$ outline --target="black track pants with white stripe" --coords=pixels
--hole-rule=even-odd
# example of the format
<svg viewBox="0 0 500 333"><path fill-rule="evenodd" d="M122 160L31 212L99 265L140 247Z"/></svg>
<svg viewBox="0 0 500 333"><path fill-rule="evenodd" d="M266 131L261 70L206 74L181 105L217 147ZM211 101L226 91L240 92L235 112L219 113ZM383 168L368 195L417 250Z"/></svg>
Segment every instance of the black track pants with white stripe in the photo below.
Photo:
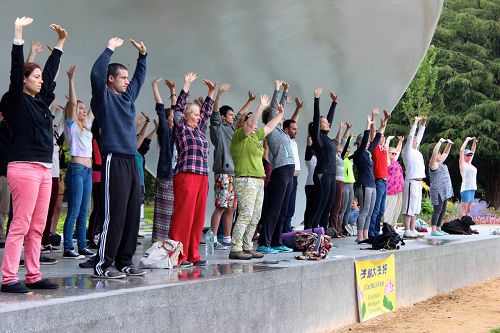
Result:
<svg viewBox="0 0 500 333"><path fill-rule="evenodd" d="M101 275L114 263L115 267L119 270L124 267L132 265L132 258L136 249L140 217L140 183L137 165L134 156L114 154L111 153L106 155L105 166L102 171L103 197L104 221L96 258L95 274Z"/></svg>

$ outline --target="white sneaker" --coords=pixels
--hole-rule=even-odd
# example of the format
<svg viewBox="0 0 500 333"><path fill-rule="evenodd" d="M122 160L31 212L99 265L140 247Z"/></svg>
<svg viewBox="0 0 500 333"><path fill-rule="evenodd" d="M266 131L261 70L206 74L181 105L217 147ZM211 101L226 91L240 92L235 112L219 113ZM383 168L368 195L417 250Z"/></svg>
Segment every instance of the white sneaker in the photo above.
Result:
<svg viewBox="0 0 500 333"><path fill-rule="evenodd" d="M403 234L403 237L406 238L414 238L413 233L409 230L405 230Z"/></svg>

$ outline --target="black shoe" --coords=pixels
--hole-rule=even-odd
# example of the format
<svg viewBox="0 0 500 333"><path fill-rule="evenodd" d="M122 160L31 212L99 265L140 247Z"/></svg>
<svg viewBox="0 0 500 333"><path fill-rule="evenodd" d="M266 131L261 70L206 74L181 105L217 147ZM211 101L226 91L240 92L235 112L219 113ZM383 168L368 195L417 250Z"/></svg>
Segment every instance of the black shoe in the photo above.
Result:
<svg viewBox="0 0 500 333"><path fill-rule="evenodd" d="M147 272L143 270L132 265L131 266L127 266L121 269L120 271L124 273L128 276L144 276L146 273Z"/></svg>
<svg viewBox="0 0 500 333"><path fill-rule="evenodd" d="M0 248L5 248L5 242L0 242Z"/></svg>
<svg viewBox="0 0 500 333"><path fill-rule="evenodd" d="M205 260L200 260L198 261L192 265L200 267L201 266L205 266L207 265L207 261Z"/></svg>
<svg viewBox="0 0 500 333"><path fill-rule="evenodd" d="M65 250L63 254L63 259L77 259L75 260L85 259L85 256L83 255L78 254L75 250Z"/></svg>
<svg viewBox="0 0 500 333"><path fill-rule="evenodd" d="M188 261L184 261L180 263L179 267L184 268L185 268L193 266L194 265L190 262Z"/></svg>
<svg viewBox="0 0 500 333"><path fill-rule="evenodd" d="M94 268L95 264L95 257L93 257L87 260L87 261L83 263L79 263L79 267L82 268Z"/></svg>
<svg viewBox="0 0 500 333"><path fill-rule="evenodd" d="M1 287L0 291L2 292L15 293L26 293L30 292L30 288L29 290L26 286L19 282L13 282L15 283L6 284L2 284Z"/></svg>
<svg viewBox="0 0 500 333"><path fill-rule="evenodd" d="M144 235L140 235L139 233L138 238L139 239L143 239L146 237Z"/></svg>
<svg viewBox="0 0 500 333"><path fill-rule="evenodd" d="M111 266L106 269L103 274L98 274L95 272L94 271L93 277L97 278L110 279L119 279L126 278L126 274L117 270L112 266Z"/></svg>
<svg viewBox="0 0 500 333"><path fill-rule="evenodd" d="M40 257L40 264L43 265L52 265L57 263L58 261L56 259L50 258L46 256L43 254L41 254Z"/></svg>
<svg viewBox="0 0 500 333"><path fill-rule="evenodd" d="M50 280L44 278L34 283L25 283L26 287L30 289L58 289L59 287L59 285L50 281Z"/></svg>
<svg viewBox="0 0 500 333"><path fill-rule="evenodd" d="M25 267L25 263L24 259L21 259L19 263L19 267Z"/></svg>
<svg viewBox="0 0 500 333"><path fill-rule="evenodd" d="M98 249L98 245L97 245L92 241L93 242L88 242L88 247L86 248L91 249Z"/></svg>
<svg viewBox="0 0 500 333"><path fill-rule="evenodd" d="M78 251L78 254L81 255L87 256L91 256L95 255L95 253L91 251L87 248L85 248L83 249Z"/></svg>

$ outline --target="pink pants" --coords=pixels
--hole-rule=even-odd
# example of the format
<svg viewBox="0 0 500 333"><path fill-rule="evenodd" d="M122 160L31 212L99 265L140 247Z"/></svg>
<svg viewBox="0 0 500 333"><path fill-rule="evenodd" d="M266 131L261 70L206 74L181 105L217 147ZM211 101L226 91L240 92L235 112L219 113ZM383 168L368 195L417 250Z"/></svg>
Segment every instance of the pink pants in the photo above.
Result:
<svg viewBox="0 0 500 333"><path fill-rule="evenodd" d="M2 262L2 284L9 284L19 281L17 276L23 244L25 249L24 254L27 272L25 277L27 283L33 283L41 280L40 263L40 252L42 235L45 225L50 198L52 178L51 169L45 167L41 165L33 163L18 162L8 164L7 177L9 187L12 194L13 218L6 241L4 254Z"/></svg>

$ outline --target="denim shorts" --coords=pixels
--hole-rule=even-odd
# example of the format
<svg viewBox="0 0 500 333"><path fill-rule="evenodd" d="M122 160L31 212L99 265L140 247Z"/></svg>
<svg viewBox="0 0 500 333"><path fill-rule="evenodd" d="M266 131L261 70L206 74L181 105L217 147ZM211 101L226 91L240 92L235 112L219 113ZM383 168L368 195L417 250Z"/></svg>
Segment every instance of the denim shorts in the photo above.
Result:
<svg viewBox="0 0 500 333"><path fill-rule="evenodd" d="M462 192L461 193L461 202L469 203L474 201L475 191L476 190L467 190Z"/></svg>

